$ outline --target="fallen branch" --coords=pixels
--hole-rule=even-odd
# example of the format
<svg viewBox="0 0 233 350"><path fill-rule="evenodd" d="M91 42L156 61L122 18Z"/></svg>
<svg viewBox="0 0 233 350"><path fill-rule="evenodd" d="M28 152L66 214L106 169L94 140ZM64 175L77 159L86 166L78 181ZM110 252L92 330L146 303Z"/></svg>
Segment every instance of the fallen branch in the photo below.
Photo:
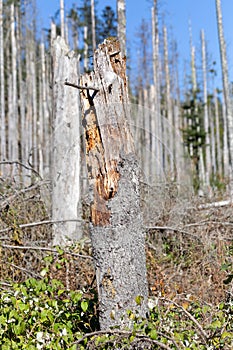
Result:
<svg viewBox="0 0 233 350"><path fill-rule="evenodd" d="M34 250L47 251L55 253L59 254L57 253L59 252L55 249L45 247L41 247L25 246L16 246L12 245L2 244L1 247L4 248L10 249L27 250ZM64 253L68 255L70 255L76 257L91 259L94 259L91 256L87 255L78 254L63 250Z"/></svg>
<svg viewBox="0 0 233 350"><path fill-rule="evenodd" d="M217 202L207 203L199 205L198 205L197 209L202 209L217 208L231 205L233 204L233 200L231 199L226 200Z"/></svg>
<svg viewBox="0 0 233 350"><path fill-rule="evenodd" d="M215 221L207 220L205 221L198 222L196 223L192 223L184 225L184 227L189 227L204 226L210 224L220 225L225 226L233 226L233 222L227 222Z"/></svg>
<svg viewBox="0 0 233 350"><path fill-rule="evenodd" d="M173 350L170 347L158 341L154 340L143 334L137 334L139 333L134 334L134 332L127 331L121 330L104 330L102 331L97 331L85 334L82 338L77 341L73 342L72 345L77 345L84 341L87 337L88 338L95 336L104 335L110 334L108 335L120 335L129 336L134 335L136 338L148 341L159 346L160 346L161 349L169 350Z"/></svg>
<svg viewBox="0 0 233 350"><path fill-rule="evenodd" d="M174 301L164 298L161 298L159 299L174 305L178 308L182 310L183 312L196 326L202 339L207 346L208 335L204 330L197 320L186 310L180 305L178 304Z"/></svg>
<svg viewBox="0 0 233 350"><path fill-rule="evenodd" d="M27 269L21 267L12 263L5 262L6 264L20 270L29 274L33 276L41 279L41 276Z"/></svg>
<svg viewBox="0 0 233 350"><path fill-rule="evenodd" d="M18 227L22 229L23 228L28 228L43 225L50 224L54 224L68 222L78 222L82 220L74 219L68 219L66 220L48 220L42 221L31 223L23 224L19 224ZM0 230L0 233L4 233L9 231L12 230L12 227L7 227L7 228Z"/></svg>

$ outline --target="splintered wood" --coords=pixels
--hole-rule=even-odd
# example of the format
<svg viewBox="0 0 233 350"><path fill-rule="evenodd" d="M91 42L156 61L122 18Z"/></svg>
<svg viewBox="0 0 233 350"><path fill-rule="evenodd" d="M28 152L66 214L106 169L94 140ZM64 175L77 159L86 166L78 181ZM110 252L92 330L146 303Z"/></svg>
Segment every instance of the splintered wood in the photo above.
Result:
<svg viewBox="0 0 233 350"><path fill-rule="evenodd" d="M83 115L83 124L85 131L86 150L88 174L93 187L94 193L93 202L91 206L91 220L93 225L100 226L108 226L110 223L111 211L108 207L108 201L116 194L120 177L119 170L119 166L122 154L128 154L134 151L132 138L127 124L128 104L128 100L126 70L126 60L121 55L119 42L114 38L104 41L95 52L94 59L94 72L84 74L80 80L80 86L85 87L81 91L81 99Z"/></svg>

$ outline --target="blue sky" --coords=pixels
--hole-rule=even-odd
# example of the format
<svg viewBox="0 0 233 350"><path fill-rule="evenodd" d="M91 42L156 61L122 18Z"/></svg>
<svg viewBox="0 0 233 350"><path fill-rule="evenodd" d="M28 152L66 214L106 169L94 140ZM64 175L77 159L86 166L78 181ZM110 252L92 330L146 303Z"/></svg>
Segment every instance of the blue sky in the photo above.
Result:
<svg viewBox="0 0 233 350"><path fill-rule="evenodd" d="M165 23L175 39L177 40L179 53L180 65L182 65L184 61L189 59L189 42L188 21L190 20L192 24L193 36L193 43L197 49L197 55L200 51L200 30L204 28L206 37L208 48L213 60L217 61L217 68L218 72L217 83L219 86L221 79L221 75L219 67L220 60L219 55L218 41L215 8L215 0L159 0L160 18L164 18ZM126 0L127 20L127 34L128 38L131 42L131 48L135 43L135 35L143 18L150 21L152 1L148 0ZM233 28L232 24L233 0L222 0L222 9L223 15L224 31L227 47L229 70L231 80L233 80ZM59 7L59 0L37 0L39 15L44 27L49 25L49 17L52 16ZM111 5L115 10L116 6L116 0L99 0L97 8L99 14L106 5ZM65 0L65 5L67 9L71 7L72 3L79 5L82 1L69 0Z"/></svg>

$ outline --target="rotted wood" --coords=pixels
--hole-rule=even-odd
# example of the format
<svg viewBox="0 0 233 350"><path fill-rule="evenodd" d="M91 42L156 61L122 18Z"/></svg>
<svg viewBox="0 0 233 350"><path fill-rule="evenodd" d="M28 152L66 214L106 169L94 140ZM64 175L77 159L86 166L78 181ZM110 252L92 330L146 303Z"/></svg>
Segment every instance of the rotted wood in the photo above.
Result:
<svg viewBox="0 0 233 350"><path fill-rule="evenodd" d="M84 113L83 120L83 125L85 129L85 133L88 173L90 178L94 183L94 201L91 210L91 220L94 225L106 226L110 224L110 219L111 213L107 207L108 200L112 198L117 191L119 176L118 165L121 153L129 153L134 151L134 146L127 122L128 102L126 70L126 59L121 57L119 41L112 39L99 46L94 58L94 71L81 77L80 84L83 88L81 92ZM89 86L89 90L84 88Z"/></svg>
<svg viewBox="0 0 233 350"><path fill-rule="evenodd" d="M79 84L80 88L82 111L82 123L84 128L86 145L86 160L92 195L91 210L91 236L95 261L100 310L100 324L102 329L128 322L125 311L129 310L142 316L146 316L147 308L147 287L145 253L145 233L143 229L142 218L140 207L140 194L139 181L140 171L135 154L133 141L128 124L130 109L127 89L126 62L120 51L120 43L112 37L99 46L94 55L94 71L87 73L81 77Z"/></svg>

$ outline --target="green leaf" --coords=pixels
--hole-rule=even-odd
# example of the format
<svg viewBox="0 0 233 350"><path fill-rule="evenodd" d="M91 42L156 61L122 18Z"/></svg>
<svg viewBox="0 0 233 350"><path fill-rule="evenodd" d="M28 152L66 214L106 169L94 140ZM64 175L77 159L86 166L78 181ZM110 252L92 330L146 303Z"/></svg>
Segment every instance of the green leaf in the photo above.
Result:
<svg viewBox="0 0 233 350"><path fill-rule="evenodd" d="M231 333L226 331L222 333L221 338L224 339L226 338L233 339L233 333Z"/></svg>
<svg viewBox="0 0 233 350"><path fill-rule="evenodd" d="M219 328L221 328L222 324L221 324L220 320L216 320L211 323L211 327L214 329Z"/></svg>
<svg viewBox="0 0 233 350"><path fill-rule="evenodd" d="M139 295L135 297L135 301L137 305L141 305L143 298L143 296Z"/></svg>
<svg viewBox="0 0 233 350"><path fill-rule="evenodd" d="M157 331L154 329L150 331L149 335L152 340L156 340L157 338Z"/></svg>
<svg viewBox="0 0 233 350"><path fill-rule="evenodd" d="M84 313L85 312L86 312L88 308L88 301L82 301L81 303L81 307Z"/></svg>

